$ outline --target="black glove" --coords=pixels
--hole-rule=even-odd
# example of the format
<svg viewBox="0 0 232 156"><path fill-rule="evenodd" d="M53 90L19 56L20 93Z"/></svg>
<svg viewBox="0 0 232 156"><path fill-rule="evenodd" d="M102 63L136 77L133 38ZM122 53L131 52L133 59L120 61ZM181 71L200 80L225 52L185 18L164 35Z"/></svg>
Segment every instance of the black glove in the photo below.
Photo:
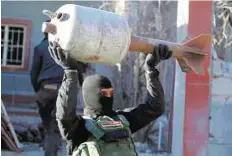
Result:
<svg viewBox="0 0 232 156"><path fill-rule="evenodd" d="M77 70L77 66L78 62L73 59L69 56L69 52L62 50L60 46L57 42L51 42L53 43L49 43L49 45L48 49L52 58L54 59L57 64L61 66L64 70L75 70L73 69Z"/></svg>
<svg viewBox="0 0 232 156"><path fill-rule="evenodd" d="M149 54L147 55L145 63L144 68L146 71L150 71L154 69L155 69L155 67L159 62L160 64L160 61L168 59L172 56L172 51L169 50L168 46L163 44L159 44L158 47L154 47L154 50L152 54Z"/></svg>

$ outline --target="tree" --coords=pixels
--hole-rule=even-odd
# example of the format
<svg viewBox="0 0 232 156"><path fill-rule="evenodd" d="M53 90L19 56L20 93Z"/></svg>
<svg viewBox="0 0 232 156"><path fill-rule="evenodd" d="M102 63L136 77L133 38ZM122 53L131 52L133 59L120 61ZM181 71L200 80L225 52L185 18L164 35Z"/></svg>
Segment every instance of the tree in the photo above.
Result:
<svg viewBox="0 0 232 156"><path fill-rule="evenodd" d="M213 44L219 58L225 61L232 61L232 17L232 1L217 1L215 2L214 2L213 27Z"/></svg>

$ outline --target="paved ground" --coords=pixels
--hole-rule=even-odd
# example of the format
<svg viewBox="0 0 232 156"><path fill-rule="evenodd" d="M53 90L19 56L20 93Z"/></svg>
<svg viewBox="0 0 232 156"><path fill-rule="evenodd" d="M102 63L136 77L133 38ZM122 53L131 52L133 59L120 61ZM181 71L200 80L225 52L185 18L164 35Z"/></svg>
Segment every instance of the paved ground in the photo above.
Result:
<svg viewBox="0 0 232 156"><path fill-rule="evenodd" d="M42 151L38 151L38 150L36 151L25 152L18 154L17 154L14 152L8 152L2 151L1 154L3 156L43 156L43 152ZM155 154L155 155L153 154L139 153L139 156L170 156L172 155L164 154ZM65 155L61 155L59 156L63 156Z"/></svg>
<svg viewBox="0 0 232 156"><path fill-rule="evenodd" d="M22 148L23 152L19 153L7 151L1 150L1 156L44 156L44 153L42 148L37 144L22 144ZM167 153L159 154L152 154L142 153L137 154L140 156L172 156L168 154ZM66 153L65 148L64 146L60 152L59 151L59 156L67 156Z"/></svg>
<svg viewBox="0 0 232 156"><path fill-rule="evenodd" d="M22 152L20 153L13 152L1 150L1 155L4 156L42 156L44 155L44 151L43 150L39 145L40 144L28 144L24 143L26 144L21 144L22 146ZM65 148L64 146L60 152L59 151L59 156L66 156Z"/></svg>

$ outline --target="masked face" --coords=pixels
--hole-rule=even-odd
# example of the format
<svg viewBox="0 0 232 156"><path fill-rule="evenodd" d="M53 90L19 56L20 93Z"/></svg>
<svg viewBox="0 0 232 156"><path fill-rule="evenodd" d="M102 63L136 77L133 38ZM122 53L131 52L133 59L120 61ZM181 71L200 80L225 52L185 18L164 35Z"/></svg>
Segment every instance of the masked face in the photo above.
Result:
<svg viewBox="0 0 232 156"><path fill-rule="evenodd" d="M113 89L110 80L106 77L99 75L94 75L86 78L83 84L82 90L83 94L84 105L85 105L84 111L84 115L89 116L94 118L100 115L106 115L111 116L113 113L112 107L113 103Z"/></svg>

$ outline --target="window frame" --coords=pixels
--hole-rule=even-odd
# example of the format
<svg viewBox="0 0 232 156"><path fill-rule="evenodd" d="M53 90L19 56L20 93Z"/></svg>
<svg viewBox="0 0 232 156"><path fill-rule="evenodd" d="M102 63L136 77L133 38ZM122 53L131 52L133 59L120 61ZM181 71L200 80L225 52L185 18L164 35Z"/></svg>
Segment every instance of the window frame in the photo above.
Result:
<svg viewBox="0 0 232 156"><path fill-rule="evenodd" d="M24 29L24 51L22 59L22 65L1 65L1 70L4 72L18 72L16 71L23 72L27 72L29 68L30 54L30 46L31 28L31 21L23 19L18 19L6 18L2 18L1 21L1 26L4 25L12 26L16 26L23 27Z"/></svg>

